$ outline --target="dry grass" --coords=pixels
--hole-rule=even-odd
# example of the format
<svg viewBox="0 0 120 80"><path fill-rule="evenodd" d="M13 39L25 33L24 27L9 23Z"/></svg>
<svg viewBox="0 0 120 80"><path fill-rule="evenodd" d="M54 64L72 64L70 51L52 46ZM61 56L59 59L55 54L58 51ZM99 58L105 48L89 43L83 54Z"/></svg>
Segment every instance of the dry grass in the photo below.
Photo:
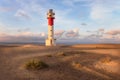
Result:
<svg viewBox="0 0 120 80"><path fill-rule="evenodd" d="M99 61L102 63L108 63L112 61L111 57L108 56L103 58Z"/></svg>
<svg viewBox="0 0 120 80"><path fill-rule="evenodd" d="M79 70L80 69L83 67L80 63L76 62L72 62L72 65L74 68Z"/></svg>
<svg viewBox="0 0 120 80"><path fill-rule="evenodd" d="M102 70L106 72L113 73L115 73L120 74L119 71L119 67L120 65L118 61L117 60L113 60L111 57L107 56L108 57L105 57L96 62L94 66L95 66L96 69Z"/></svg>
<svg viewBox="0 0 120 80"><path fill-rule="evenodd" d="M27 62L24 64L25 68L25 69L30 70L37 70L45 68L49 67L47 66L49 65L44 62L39 60L34 59L32 60L31 60Z"/></svg>
<svg viewBox="0 0 120 80"><path fill-rule="evenodd" d="M46 57L53 57L51 56L53 55L50 54L46 55Z"/></svg>
<svg viewBox="0 0 120 80"><path fill-rule="evenodd" d="M63 52L59 52L58 51L57 56L66 56L65 52L61 51Z"/></svg>

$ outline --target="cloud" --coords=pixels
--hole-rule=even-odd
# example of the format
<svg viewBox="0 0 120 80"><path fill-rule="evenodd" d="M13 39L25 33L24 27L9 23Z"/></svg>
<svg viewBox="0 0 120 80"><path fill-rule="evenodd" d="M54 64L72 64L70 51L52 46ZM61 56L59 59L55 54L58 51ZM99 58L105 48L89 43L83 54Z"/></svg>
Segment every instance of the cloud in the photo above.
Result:
<svg viewBox="0 0 120 80"><path fill-rule="evenodd" d="M75 3L84 2L91 2L93 0L62 0L62 3L69 6L74 7L75 5ZM83 6L85 6L85 4L80 4Z"/></svg>
<svg viewBox="0 0 120 80"><path fill-rule="evenodd" d="M82 26L86 26L88 24L85 23L81 23Z"/></svg>
<svg viewBox="0 0 120 80"><path fill-rule="evenodd" d="M106 39L113 39L114 38L113 35L103 35L103 37L101 38Z"/></svg>
<svg viewBox="0 0 120 80"><path fill-rule="evenodd" d="M120 5L119 7L120 1L120 0L113 1L111 0L62 0L58 2L54 1L52 2L54 3L49 2L52 0L46 1L48 0L31 0L33 1L27 0L12 0L14 1L6 0L13 4L19 4L14 8L18 11L13 15L17 17L20 19L27 19L27 20L32 18L32 22L28 21L27 25L25 21L21 23L20 25L18 21L17 23L14 21L10 21L10 24L8 21L4 21L10 25L10 26L4 27L0 27L0 31L1 33L2 39L8 39L8 38L12 40L12 38L14 39L19 41L19 39L24 39L22 40L28 41L34 38L36 39L37 37L40 41L39 37L40 38L46 37L46 33L42 32L43 33L36 33L36 32L35 28L38 29L39 26L39 30L37 31L46 31L47 29L47 24L46 13L48 9L50 7L54 9L56 14L55 17L55 28L58 29L65 29L63 30L59 30L55 31L55 37L63 39L72 40L76 41L78 39L80 42L81 38L86 38L87 38L86 42L87 41L90 39L98 40L99 39L117 39L118 36L119 38L118 32L110 32L108 31L106 32L105 31L105 30L101 28L97 30L97 28L95 32L94 31L89 34L88 33L84 33L84 30L93 30L99 26L105 27L105 29L109 28L107 27L108 25L112 24L115 26L116 23L120 23L119 22L119 19L117 20L118 22L115 22L117 17L118 18L120 17L116 15L115 15L114 19L112 19L110 18L112 17L114 12L116 13L120 11ZM82 26L84 26L87 28L82 27L82 31L79 32L79 29L74 30L76 29L71 30L71 29L76 26L78 26L78 28ZM7 7L1 7L1 9L0 10L4 12L9 11L9 8ZM97 22L98 20L98 22L102 21L106 24L96 24ZM83 17L81 18L82 17L78 16L82 14L85 13ZM13 16L10 16L11 20L17 20L11 17ZM80 35L81 32L83 34L82 37ZM28 26L31 28L26 28L26 26ZM5 17L7 20L8 18L8 16ZM105 22L106 18L108 23ZM62 6L58 6L59 3ZM33 26L35 27L33 30L32 27ZM10 33L6 34L4 33L8 32ZM101 34L104 33L104 32L106 33L108 34ZM115 21L113 23L111 20ZM4 15L3 17L3 18L0 19L4 19ZM13 27L12 26L17 26L15 27L11 28ZM118 27L119 29L119 26L115 27L117 28ZM30 32L30 31L34 31L35 32ZM7 35L9 34L13 34L11 35ZM87 22L88 24L88 25L86 24ZM83 39L84 42L85 39ZM77 11L76 13L74 12ZM71 15L74 14L76 15ZM112 35L115 34L117 35ZM14 38L19 38L17 39ZM12 13L14 13L13 11ZM9 15L11 15L10 13ZM41 23L40 21L41 19ZM110 20L111 22L110 24ZM3 24L2 26L4 26ZM108 27L110 28L112 27ZM26 38L27 40L25 40ZM65 7L67 8L64 8ZM81 23L82 22L84 23ZM29 23L31 24L28 24ZM106 25L107 23L107 26Z"/></svg>
<svg viewBox="0 0 120 80"><path fill-rule="evenodd" d="M29 31L31 29L29 28L25 28L23 29L19 29L16 31L21 32Z"/></svg>
<svg viewBox="0 0 120 80"><path fill-rule="evenodd" d="M8 31L7 25L3 24L5 23L0 22L0 33L4 33L4 32Z"/></svg>
<svg viewBox="0 0 120 80"><path fill-rule="evenodd" d="M91 34L86 37L87 38L96 38L97 35L95 34Z"/></svg>
<svg viewBox="0 0 120 80"><path fill-rule="evenodd" d="M113 35L118 35L119 34L120 36L120 30L110 30L106 32L106 34Z"/></svg>
<svg viewBox="0 0 120 80"><path fill-rule="evenodd" d="M44 42L46 35L46 34L42 32L43 33L35 33L37 34L30 32L21 32L23 33L13 34L15 35L5 34L0 34L0 42L42 42L40 41Z"/></svg>
<svg viewBox="0 0 120 80"><path fill-rule="evenodd" d="M100 29L97 30L101 32L102 32L106 31L102 28Z"/></svg>
<svg viewBox="0 0 120 80"><path fill-rule="evenodd" d="M92 32L97 32L93 34L93 33L84 37L83 39L89 40L93 40L90 42L94 42L94 41L98 43L100 42L101 43L120 43L120 37L119 33L120 35L120 30L113 30L105 31L105 29L101 28L101 29L96 30L98 31L89 31Z"/></svg>
<svg viewBox="0 0 120 80"><path fill-rule="evenodd" d="M117 39L118 38L113 35L110 34L114 32L115 31L107 31L106 33L105 29L101 28L95 31L88 31L91 32L96 32L94 33L93 33L87 36L87 37L92 39L92 38L96 39L94 38L99 39L101 40L102 38L102 40L109 39ZM113 40L113 41L114 41L115 40Z"/></svg>
<svg viewBox="0 0 120 80"><path fill-rule="evenodd" d="M65 31L63 30L56 30L54 34L56 36L54 37L58 37L57 38L62 36Z"/></svg>
<svg viewBox="0 0 120 80"><path fill-rule="evenodd" d="M74 30L65 31L65 34L64 31L62 30L57 30L59 31L55 32L55 35L62 35L64 33L65 35L65 37L63 37L59 40L57 42L61 41L63 42L67 41L66 43L72 42L77 43L120 43L120 35L117 35L115 38L114 35L110 35L106 34L102 36L100 36L96 34L91 34L83 38L78 38L80 37L79 33L79 29L72 29ZM0 42L44 42L47 36L46 33L43 32L39 33L35 33L27 31L26 32L22 32L15 34L12 35L10 34L1 33L0 36Z"/></svg>
<svg viewBox="0 0 120 80"><path fill-rule="evenodd" d="M42 32L40 34L41 37L46 37L47 36L46 33Z"/></svg>
<svg viewBox="0 0 120 80"><path fill-rule="evenodd" d="M115 37L112 35L103 35L101 36L97 35L96 37L96 34L92 34L87 36L82 39L82 42L89 43L87 42L92 43L120 43L120 38L119 37Z"/></svg>
<svg viewBox="0 0 120 80"><path fill-rule="evenodd" d="M91 14L90 14L92 19L96 20L97 19L104 19L108 17L109 14L110 16L109 12L110 13L108 9L105 9L105 7L97 5L94 5L91 10Z"/></svg>
<svg viewBox="0 0 120 80"><path fill-rule="evenodd" d="M8 7L0 7L0 12L8 12L14 10Z"/></svg>
<svg viewBox="0 0 120 80"><path fill-rule="evenodd" d="M67 31L65 35L66 35L66 37L78 38L79 36L79 29L72 29L74 30Z"/></svg>
<svg viewBox="0 0 120 80"><path fill-rule="evenodd" d="M19 32L29 31L29 28L25 28L21 29L23 28L19 29L21 28L18 29L17 27L13 27L13 28L9 26L11 25L7 24L6 24L2 22L0 22L0 34L11 34L15 34ZM10 33L8 33L8 32L9 32Z"/></svg>
<svg viewBox="0 0 120 80"><path fill-rule="evenodd" d="M102 20L112 18L112 15L114 11L116 11L120 10L120 5L119 7L120 1L120 0L113 1L111 0L94 0L91 4L91 11L90 15L92 19L97 20Z"/></svg>
<svg viewBox="0 0 120 80"><path fill-rule="evenodd" d="M95 40L100 39L102 39L104 34L105 29L101 28L95 31L86 31L91 33L84 38L88 39L93 39L94 37Z"/></svg>
<svg viewBox="0 0 120 80"><path fill-rule="evenodd" d="M0 21L0 30L4 28L5 27Z"/></svg>
<svg viewBox="0 0 120 80"><path fill-rule="evenodd" d="M20 10L17 11L15 15L15 17L17 17L21 18L30 19L31 18L29 14L25 11L20 9Z"/></svg>
<svg viewBox="0 0 120 80"><path fill-rule="evenodd" d="M45 9L49 9L44 7L46 6L42 4L45 4L43 2L45 1L46 4L47 2L44 0L44 1L39 0L41 1L37 0L30 0L32 1L28 0L16 0L17 2L17 4L18 2L20 7L22 7L20 8L27 12L32 13L34 12L42 16L43 16L45 11L47 10Z"/></svg>
<svg viewBox="0 0 120 80"><path fill-rule="evenodd" d="M28 31L23 31L25 32L20 32L13 36L24 36L28 37L32 36L45 37L46 37L46 33L42 32L40 33L36 33Z"/></svg>
<svg viewBox="0 0 120 80"><path fill-rule="evenodd" d="M102 42L107 43L120 43L120 35L114 35L104 34L101 39Z"/></svg>
<svg viewBox="0 0 120 80"><path fill-rule="evenodd" d="M77 21L76 19L76 21L72 19L69 19L67 16L67 14L68 16L71 11L71 9L67 9L66 11L60 10L55 10L55 19L56 17L55 22L56 27L57 26L61 26L65 25L65 28L73 27L74 26L78 26ZM73 24L70 24L71 23Z"/></svg>

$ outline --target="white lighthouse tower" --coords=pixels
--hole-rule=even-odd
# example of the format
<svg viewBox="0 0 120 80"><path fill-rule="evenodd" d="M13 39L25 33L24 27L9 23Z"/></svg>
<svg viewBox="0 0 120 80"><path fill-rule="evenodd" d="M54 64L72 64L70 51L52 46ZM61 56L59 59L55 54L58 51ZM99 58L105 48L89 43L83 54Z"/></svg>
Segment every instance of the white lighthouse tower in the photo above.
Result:
<svg viewBox="0 0 120 80"><path fill-rule="evenodd" d="M55 17L54 16L55 14L52 9L49 9L48 14L47 12L48 25L48 39L47 37L45 45L48 46L55 46L54 32L54 21Z"/></svg>

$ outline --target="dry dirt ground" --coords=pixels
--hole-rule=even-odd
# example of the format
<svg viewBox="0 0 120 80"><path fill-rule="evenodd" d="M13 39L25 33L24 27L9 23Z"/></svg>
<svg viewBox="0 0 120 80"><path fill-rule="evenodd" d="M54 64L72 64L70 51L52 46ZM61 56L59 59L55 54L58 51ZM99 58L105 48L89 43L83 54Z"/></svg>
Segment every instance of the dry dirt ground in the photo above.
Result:
<svg viewBox="0 0 120 80"><path fill-rule="evenodd" d="M48 47L37 45L11 45L5 46L1 45L0 48L0 80L120 80L120 44L89 44L84 45L80 45L64 46ZM44 69L38 70L26 70L24 67L25 62L26 62L32 59L39 59L49 65L49 67Z"/></svg>

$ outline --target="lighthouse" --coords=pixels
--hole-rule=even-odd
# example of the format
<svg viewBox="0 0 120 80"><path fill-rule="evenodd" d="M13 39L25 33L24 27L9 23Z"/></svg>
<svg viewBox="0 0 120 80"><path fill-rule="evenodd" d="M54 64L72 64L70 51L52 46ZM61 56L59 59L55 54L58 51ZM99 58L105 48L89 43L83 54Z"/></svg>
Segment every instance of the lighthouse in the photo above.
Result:
<svg viewBox="0 0 120 80"><path fill-rule="evenodd" d="M55 16L54 18L55 12L54 14L53 9L49 9L48 13L47 13L48 27L48 37L47 37L45 45L48 46L55 46L54 32L54 22Z"/></svg>

